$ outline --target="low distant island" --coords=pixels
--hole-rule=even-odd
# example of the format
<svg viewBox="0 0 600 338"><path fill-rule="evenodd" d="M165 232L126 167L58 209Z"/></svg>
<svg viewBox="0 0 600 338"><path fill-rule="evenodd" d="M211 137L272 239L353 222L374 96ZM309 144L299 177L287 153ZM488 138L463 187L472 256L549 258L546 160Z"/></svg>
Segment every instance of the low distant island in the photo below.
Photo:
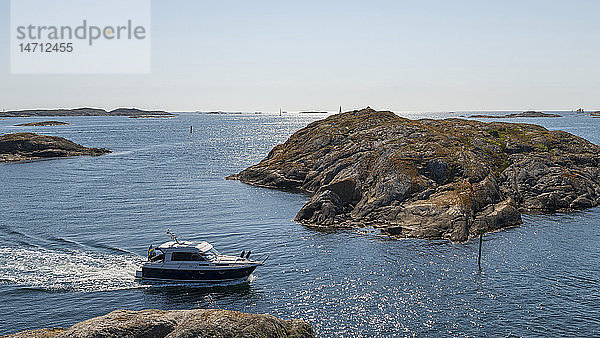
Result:
<svg viewBox="0 0 600 338"><path fill-rule="evenodd" d="M112 152L104 148L88 148L68 140L61 137L41 135L33 133L14 133L0 136L0 162L23 161L44 158L59 157L82 156L97 156Z"/></svg>
<svg viewBox="0 0 600 338"><path fill-rule="evenodd" d="M3 336L7 338L13 338L90 337L96 337L115 338L128 337L132 338L153 337L159 338L164 337L174 338L181 337L278 337L311 338L316 337L310 324L303 320L282 320L267 314L252 314L233 311L214 309L196 309L194 310L144 310L140 311L116 310L106 315L86 320L76 324L66 329L60 328L29 330Z"/></svg>
<svg viewBox="0 0 600 338"><path fill-rule="evenodd" d="M15 126L54 126L69 125L69 123L58 121L44 121L40 122L33 122L18 124Z"/></svg>
<svg viewBox="0 0 600 338"><path fill-rule="evenodd" d="M600 147L584 139L562 131L550 131L538 125L500 122L484 122L454 118L439 120L430 119L412 120L400 117L389 111L378 111L368 108L334 115L314 122L293 134L285 143L275 146L261 162L227 178L262 187L305 192L312 196L295 217L297 221L310 226L343 227L374 226L391 235L402 237L445 239L463 242L473 235L522 224L521 212L554 212L594 207L600 204Z"/></svg>
<svg viewBox="0 0 600 338"><path fill-rule="evenodd" d="M127 117L137 119L152 118L171 118L176 116L174 115L134 115L130 116Z"/></svg>
<svg viewBox="0 0 600 338"><path fill-rule="evenodd" d="M109 111L103 109L93 108L77 108L75 109L40 109L12 111L0 112L0 116L5 117L26 117L49 116L154 116L176 116L174 114L163 111L152 111L142 110L135 108L119 108Z"/></svg>
<svg viewBox="0 0 600 338"><path fill-rule="evenodd" d="M500 119L509 118L533 118L542 117L546 118L563 117L558 114L547 113L534 111L526 111L521 113L514 113L503 115L478 114L469 116L471 118L496 118Z"/></svg>

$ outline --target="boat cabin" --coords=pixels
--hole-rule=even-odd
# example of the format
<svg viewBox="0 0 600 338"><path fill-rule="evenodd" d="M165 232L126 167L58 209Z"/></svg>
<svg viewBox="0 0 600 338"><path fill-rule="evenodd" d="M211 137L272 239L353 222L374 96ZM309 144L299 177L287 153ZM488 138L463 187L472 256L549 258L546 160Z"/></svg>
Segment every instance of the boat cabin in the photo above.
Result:
<svg viewBox="0 0 600 338"><path fill-rule="evenodd" d="M183 241L171 241L162 244L155 249L149 249L149 261L154 263L175 262L209 262L217 260L217 259L220 254L212 245L204 241L198 243Z"/></svg>

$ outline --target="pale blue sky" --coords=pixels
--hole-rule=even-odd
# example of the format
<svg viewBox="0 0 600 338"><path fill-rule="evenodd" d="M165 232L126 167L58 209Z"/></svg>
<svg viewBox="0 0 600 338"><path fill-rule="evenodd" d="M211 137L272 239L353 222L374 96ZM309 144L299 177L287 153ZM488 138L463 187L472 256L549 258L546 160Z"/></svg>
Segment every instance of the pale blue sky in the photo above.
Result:
<svg viewBox="0 0 600 338"><path fill-rule="evenodd" d="M597 94L600 90L600 1L591 0L449 1L246 1L152 1L152 73L148 75L10 75L9 52L9 0L0 0L0 109L46 108L88 106L107 108L130 106L177 111L214 110L245 111L278 111L279 107L291 111L318 109L336 111L339 104L348 109L367 106L398 111L521 110L527 109L556 110L579 108L600 109Z"/></svg>

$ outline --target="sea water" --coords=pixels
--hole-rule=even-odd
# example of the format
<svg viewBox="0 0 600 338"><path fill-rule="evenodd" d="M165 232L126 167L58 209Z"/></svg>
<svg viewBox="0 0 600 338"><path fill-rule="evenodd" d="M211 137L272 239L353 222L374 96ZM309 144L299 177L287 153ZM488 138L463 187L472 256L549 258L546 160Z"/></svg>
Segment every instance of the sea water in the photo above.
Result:
<svg viewBox="0 0 600 338"><path fill-rule="evenodd" d="M87 146L110 148L114 153L98 157L81 157L0 164L0 302L4 308L0 334L42 327L67 326L118 309L175 309L218 308L255 313L268 313L284 319L303 318L312 324L318 336L378 336L411 335L511 336L600 335L600 208L566 214L526 215L522 226L484 236L482 272L477 269L478 242L454 243L443 240L391 239L370 228L355 230L321 231L302 226L291 220L307 199L305 195L254 187L223 178L263 159L272 147L286 140L292 133L326 114L183 114L173 118L131 119L124 117L52 117L71 125L47 127L14 127L19 123L45 120L41 118L11 118L0 121L0 133L29 132L61 136ZM238 254L243 250L271 256L265 266L258 267L248 282L219 285L160 284L143 286L134 280L135 271L144 260L148 245L168 241L167 227L188 240L207 240L224 253ZM535 123L573 133L600 144L600 120L564 111L561 118L510 119L506 121ZM433 114L399 114L411 118L461 117L470 113L437 113Z"/></svg>

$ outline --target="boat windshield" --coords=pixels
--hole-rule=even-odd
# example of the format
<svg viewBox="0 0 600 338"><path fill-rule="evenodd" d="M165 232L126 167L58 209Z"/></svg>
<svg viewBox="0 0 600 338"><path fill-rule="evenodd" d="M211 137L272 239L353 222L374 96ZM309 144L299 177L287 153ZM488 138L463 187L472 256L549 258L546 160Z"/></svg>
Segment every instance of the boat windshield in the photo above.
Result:
<svg viewBox="0 0 600 338"><path fill-rule="evenodd" d="M212 260L216 260L217 258L220 254L216 249L213 248L208 251L204 253L204 255L207 259Z"/></svg>

